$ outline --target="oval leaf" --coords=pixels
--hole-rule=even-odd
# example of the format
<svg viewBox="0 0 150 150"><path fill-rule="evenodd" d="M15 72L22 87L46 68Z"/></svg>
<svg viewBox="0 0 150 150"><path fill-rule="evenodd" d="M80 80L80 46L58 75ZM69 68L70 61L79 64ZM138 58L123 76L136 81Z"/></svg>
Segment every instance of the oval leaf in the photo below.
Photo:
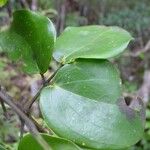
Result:
<svg viewBox="0 0 150 150"><path fill-rule="evenodd" d="M8 52L9 56L14 60L23 60L24 64L23 63L24 69L25 71L29 73L43 73L47 71L51 58L52 52L54 47L54 43L56 36L56 34L54 26L50 20L46 17L31 11L27 10L20 10L13 13L13 21L9 29L0 33L0 45L4 51Z"/></svg>
<svg viewBox="0 0 150 150"><path fill-rule="evenodd" d="M56 60L64 64L74 61L77 58L86 58L105 59L116 56L117 55L124 51L128 44L132 38L130 34L126 31L118 27L112 27L100 26L96 25L94 26L74 27L69 27L65 29L65 30L57 39L55 47L54 55L53 55Z"/></svg>
<svg viewBox="0 0 150 150"><path fill-rule="evenodd" d="M47 87L42 91L40 99L40 105L43 116L49 127L60 136L68 139L73 141L78 144L92 149L119 149L126 148L134 144L141 139L143 133L143 129L142 114L144 112L140 104L132 108L128 107L123 99L120 99L121 95L121 84L118 71L110 62L103 60L79 60L73 64L68 64L61 68L58 72L53 80L53 84Z"/></svg>
<svg viewBox="0 0 150 150"><path fill-rule="evenodd" d="M60 138L51 136L45 134L41 134L45 141L50 145L53 150L81 150L80 148L70 141ZM43 149L39 143L33 138L31 134L27 134L27 136L26 134L20 142L18 148L18 150L26 150L30 148L30 150L43 150Z"/></svg>

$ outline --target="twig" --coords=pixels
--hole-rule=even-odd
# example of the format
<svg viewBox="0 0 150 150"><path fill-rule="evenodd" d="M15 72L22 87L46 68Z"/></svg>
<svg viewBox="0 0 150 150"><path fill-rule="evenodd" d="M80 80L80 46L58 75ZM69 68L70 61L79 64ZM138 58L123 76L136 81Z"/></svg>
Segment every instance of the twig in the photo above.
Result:
<svg viewBox="0 0 150 150"><path fill-rule="evenodd" d="M35 0L32 0L31 3L31 7L30 5L31 10L36 11L37 9L37 2L39 1Z"/></svg>
<svg viewBox="0 0 150 150"><path fill-rule="evenodd" d="M27 114L29 114L31 108L33 104L37 99L39 96L43 88L48 85L50 81L51 81L58 71L62 66L62 64L50 77L46 80L37 93L31 100L27 102L24 108L24 109Z"/></svg>
<svg viewBox="0 0 150 150"><path fill-rule="evenodd" d="M7 111L4 103L0 98L0 101L4 114L6 114L6 110Z"/></svg>
<svg viewBox="0 0 150 150"><path fill-rule="evenodd" d="M11 5L12 5L10 1L8 1L7 7L7 11L10 18L12 17L12 10Z"/></svg>
<svg viewBox="0 0 150 150"><path fill-rule="evenodd" d="M139 90L138 89L137 95L142 98L143 101L146 107L147 103L148 104L150 96L150 70L145 70L143 79L143 83Z"/></svg>
<svg viewBox="0 0 150 150"><path fill-rule="evenodd" d="M11 107L13 111L15 111L18 116L23 120L24 120L24 121L33 137L37 140L37 141L44 149L45 150L52 150L51 148L45 141L39 133L34 124L21 109L17 107L17 106L13 101L13 100L6 92L6 91L0 88L0 98Z"/></svg>
<svg viewBox="0 0 150 150"><path fill-rule="evenodd" d="M61 67L61 65L50 77L46 80L46 84L48 84L53 78Z"/></svg>
<svg viewBox="0 0 150 150"><path fill-rule="evenodd" d="M24 127L25 123L24 120L23 120L20 118L21 125L20 130L20 139L22 139L24 132Z"/></svg>
<svg viewBox="0 0 150 150"><path fill-rule="evenodd" d="M145 53L150 50L150 39L145 46L141 49L140 49L136 52L135 53L131 52L124 55L124 56L128 57L129 56L133 57L137 57L141 55L143 53Z"/></svg>
<svg viewBox="0 0 150 150"><path fill-rule="evenodd" d="M44 74L40 74L42 79L43 85L47 84L46 83L46 80Z"/></svg>
<svg viewBox="0 0 150 150"><path fill-rule="evenodd" d="M6 118L7 119L9 119L9 115L8 115L6 107L4 102L0 99L0 101L4 115Z"/></svg>
<svg viewBox="0 0 150 150"><path fill-rule="evenodd" d="M29 5L26 0L19 0L20 4L21 4L22 8L29 8Z"/></svg>
<svg viewBox="0 0 150 150"><path fill-rule="evenodd" d="M39 132L46 133L47 133L49 132L50 131L45 129L41 126L43 125L41 125L32 117L30 117L30 118L35 125Z"/></svg>
<svg viewBox="0 0 150 150"><path fill-rule="evenodd" d="M135 91L137 92L132 94L130 93L125 93L124 91L123 95L124 97L128 97L132 100L135 99L135 94L136 96L136 97L140 98L142 101L145 107L146 106L147 106L149 101L150 95L150 70L145 70L143 78L143 82L141 86L138 90L139 91Z"/></svg>
<svg viewBox="0 0 150 150"><path fill-rule="evenodd" d="M57 6L55 6L59 8L57 8L58 10L58 14L61 14L59 15L58 16L56 22L56 26L58 34L60 34L64 28L66 16L67 10L67 0L65 0L63 3L63 5L61 1L56 1L57 5L56 3Z"/></svg>
<svg viewBox="0 0 150 150"><path fill-rule="evenodd" d="M45 128L34 119L35 118L30 116L28 117L32 120L39 132L45 133L49 133L47 134L58 136L54 131L49 128L46 128L45 126Z"/></svg>

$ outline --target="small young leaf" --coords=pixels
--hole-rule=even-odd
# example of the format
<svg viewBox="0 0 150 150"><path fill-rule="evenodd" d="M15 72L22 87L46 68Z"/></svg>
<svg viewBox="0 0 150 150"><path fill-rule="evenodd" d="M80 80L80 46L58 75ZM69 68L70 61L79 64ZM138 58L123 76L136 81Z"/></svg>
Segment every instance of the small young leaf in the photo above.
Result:
<svg viewBox="0 0 150 150"><path fill-rule="evenodd" d="M117 55L124 51L128 44L132 38L130 34L126 31L118 27L112 27L100 26L96 25L94 26L74 27L67 27L63 33L58 37L56 42L54 54L54 57L57 61L65 64L73 61L77 58L90 58L101 59L105 59L116 56Z"/></svg>
<svg viewBox="0 0 150 150"><path fill-rule="evenodd" d="M121 84L119 75L117 70L110 62L103 60L78 60L72 64L68 64L61 68L53 79L53 83L42 91L40 99L40 107L44 118L48 125L56 134L60 136L68 139L78 144L88 148L95 149L121 149L129 147L134 144L142 138L143 132L143 124L142 120L143 112L143 108L140 104L141 108L137 103L138 110L134 107L130 108L121 97Z"/></svg>
<svg viewBox="0 0 150 150"><path fill-rule="evenodd" d="M13 13L13 21L11 24L9 29L0 33L0 45L4 51L8 52L9 56L14 60L23 60L23 62L24 70L29 73L43 73L47 71L51 58L52 52L54 47L54 43L56 36L55 28L54 27L51 21L46 17L31 11L27 10L20 10Z"/></svg>
<svg viewBox="0 0 150 150"><path fill-rule="evenodd" d="M47 135L48 134L41 134L45 141L51 146L53 150L81 150L80 148L70 141L60 138ZM43 149L39 143L37 143L37 141L33 138L31 134L27 134L27 136L26 134L20 142L18 148L18 150L43 150Z"/></svg>

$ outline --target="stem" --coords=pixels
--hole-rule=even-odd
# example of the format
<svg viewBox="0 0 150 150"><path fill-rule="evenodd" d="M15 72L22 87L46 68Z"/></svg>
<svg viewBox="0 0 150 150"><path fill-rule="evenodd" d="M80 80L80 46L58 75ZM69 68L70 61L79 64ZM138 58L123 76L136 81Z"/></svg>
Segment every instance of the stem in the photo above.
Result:
<svg viewBox="0 0 150 150"><path fill-rule="evenodd" d="M2 101L6 103L13 109L11 110L15 111L18 116L24 121L33 137L37 140L37 141L44 149L45 150L52 150L52 148L50 148L50 147L45 141L39 133L34 124L21 109L19 109L15 103L14 103L12 98L7 94L5 90L2 90L0 87L0 96L1 100L4 100Z"/></svg>
<svg viewBox="0 0 150 150"><path fill-rule="evenodd" d="M47 84L46 83L46 80L44 74L40 74L42 79L43 85Z"/></svg>
<svg viewBox="0 0 150 150"><path fill-rule="evenodd" d="M0 102L4 113L6 113L6 108L4 103L1 99Z"/></svg>
<svg viewBox="0 0 150 150"><path fill-rule="evenodd" d="M8 120L8 116L6 107L3 101L0 99L0 104L1 102L2 109L4 113L4 115Z"/></svg>
<svg viewBox="0 0 150 150"><path fill-rule="evenodd" d="M25 125L24 120L22 120L19 116L21 125L20 130L20 141L22 139L24 132L24 123Z"/></svg>
<svg viewBox="0 0 150 150"><path fill-rule="evenodd" d="M36 94L31 100L26 103L25 107L24 107L27 114L29 114L31 108L34 102L36 101L40 94L43 88L48 85L49 82L51 81L58 71L62 66L62 64L48 79L44 81L44 83ZM44 75L40 75L42 76ZM44 78L45 78L46 77L44 77ZM42 77L42 78L43 78L43 77Z"/></svg>
<svg viewBox="0 0 150 150"><path fill-rule="evenodd" d="M42 125L41 125L32 117L30 117L30 118L35 125L39 132L46 133L50 132L49 131L49 130L43 128Z"/></svg>

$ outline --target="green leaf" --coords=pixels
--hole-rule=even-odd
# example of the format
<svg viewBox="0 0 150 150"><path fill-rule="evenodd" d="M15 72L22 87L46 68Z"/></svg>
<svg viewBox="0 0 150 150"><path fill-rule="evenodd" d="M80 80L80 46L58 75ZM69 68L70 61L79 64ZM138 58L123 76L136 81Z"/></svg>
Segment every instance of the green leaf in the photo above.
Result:
<svg viewBox="0 0 150 150"><path fill-rule="evenodd" d="M131 107L127 106L125 102L121 97L121 83L118 71L111 63L105 60L78 60L72 64L68 64L61 68L53 79L53 84L43 89L40 98L40 107L44 118L48 125L56 134L60 136L68 139L78 144L88 148L99 149L121 149L129 147L134 144L141 139L143 134L143 130L144 126L142 120L144 112L142 105L139 103L137 103L136 107Z"/></svg>
<svg viewBox="0 0 150 150"><path fill-rule="evenodd" d="M81 150L80 148L70 141L60 138L51 136L45 134L41 134L45 141L51 146L53 150ZM26 149L35 150L43 150L43 149L39 143L33 138L31 134L27 134L27 136L26 134L20 142L18 148L18 150L28 150Z"/></svg>
<svg viewBox="0 0 150 150"><path fill-rule="evenodd" d="M56 60L64 64L69 63L73 61L77 58L86 58L101 59L105 59L116 56L117 55L124 51L128 44L132 38L130 34L126 31L118 27L112 27L100 26L96 25L94 26L74 27L67 27L63 33L57 38L55 48L54 55L53 55Z"/></svg>
<svg viewBox="0 0 150 150"><path fill-rule="evenodd" d="M45 73L48 69L51 58L52 52L54 47L54 43L56 35L55 29L51 21L46 17L31 11L27 10L20 10L13 13L13 21L11 24L9 29L0 33L0 45L4 51L8 52L9 55L12 60L19 60L17 61L23 60L23 66L25 71L29 73Z"/></svg>
<svg viewBox="0 0 150 150"><path fill-rule="evenodd" d="M0 7L4 6L7 2L7 0L0 0Z"/></svg>

